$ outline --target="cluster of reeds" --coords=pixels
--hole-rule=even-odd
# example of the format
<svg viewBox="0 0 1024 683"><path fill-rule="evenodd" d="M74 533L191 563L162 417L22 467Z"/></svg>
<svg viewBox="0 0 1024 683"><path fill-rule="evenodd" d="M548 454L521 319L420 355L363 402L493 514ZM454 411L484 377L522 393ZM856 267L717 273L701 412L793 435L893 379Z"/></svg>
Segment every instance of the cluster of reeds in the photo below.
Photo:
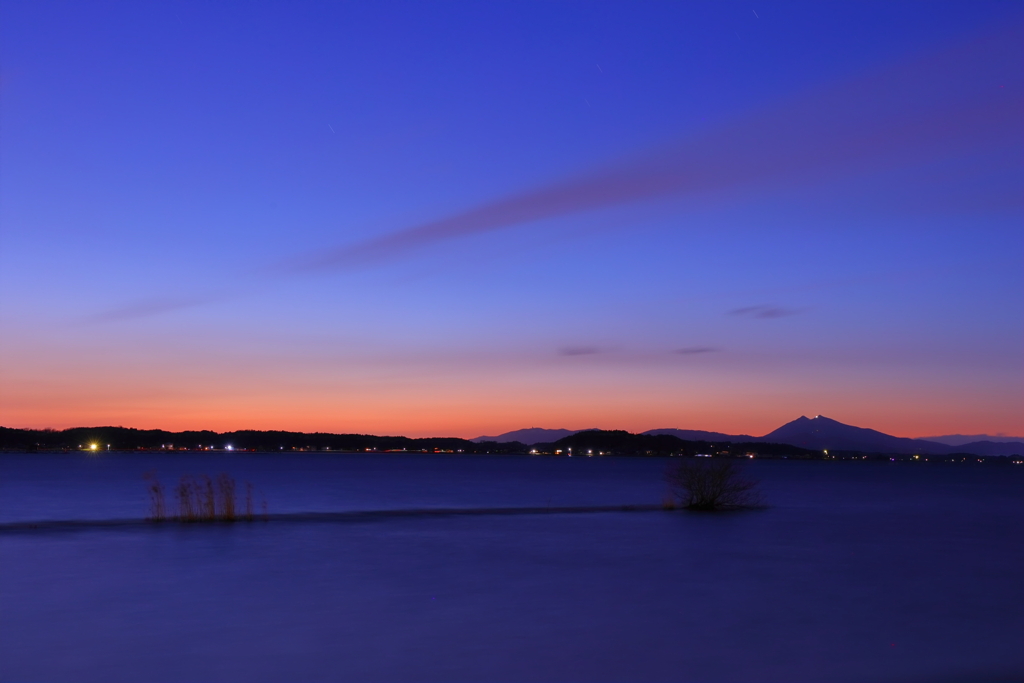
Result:
<svg viewBox="0 0 1024 683"><path fill-rule="evenodd" d="M150 498L151 510L150 518L155 521L163 521L166 517L166 509L163 485L156 477L155 473L149 472L144 475L147 485Z"/></svg>
<svg viewBox="0 0 1024 683"><path fill-rule="evenodd" d="M253 506L253 485L245 481L245 496L242 515L238 516L238 505L236 501L236 481L226 473L222 473L214 480L207 475L195 476L188 475L182 476L174 491L178 503L176 519L183 522L235 521L239 519L251 521L255 518ZM145 477L150 495L151 507L150 520L159 521L168 519L163 486L153 473L147 473ZM267 518L267 506L264 500L262 506L263 517Z"/></svg>

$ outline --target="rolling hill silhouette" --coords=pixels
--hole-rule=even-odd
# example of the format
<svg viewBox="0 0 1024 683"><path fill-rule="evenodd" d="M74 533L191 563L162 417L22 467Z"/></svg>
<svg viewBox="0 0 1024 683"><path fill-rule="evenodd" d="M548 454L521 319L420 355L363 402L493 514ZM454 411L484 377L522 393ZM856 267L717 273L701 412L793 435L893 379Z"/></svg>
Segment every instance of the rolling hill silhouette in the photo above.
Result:
<svg viewBox="0 0 1024 683"><path fill-rule="evenodd" d="M507 432L497 436L481 436L469 440L477 443L488 442L508 443L517 441L526 445L533 445L539 443L550 443L584 430L548 429L534 427Z"/></svg>
<svg viewBox="0 0 1024 683"><path fill-rule="evenodd" d="M687 441L730 442L734 443L755 441L782 444L815 450L857 451L866 453L927 454L943 455L953 453L964 453L987 456L1024 454L1024 442L1018 441L995 442L986 440L950 445L938 442L892 436L875 430L848 425L824 416L819 415L812 418L802 416L763 436L733 435L718 432L669 428L654 429L643 432L644 435L670 435ZM530 428L510 432L494 437L479 437L472 441L496 441L500 443L518 441L527 445L553 442L584 430Z"/></svg>

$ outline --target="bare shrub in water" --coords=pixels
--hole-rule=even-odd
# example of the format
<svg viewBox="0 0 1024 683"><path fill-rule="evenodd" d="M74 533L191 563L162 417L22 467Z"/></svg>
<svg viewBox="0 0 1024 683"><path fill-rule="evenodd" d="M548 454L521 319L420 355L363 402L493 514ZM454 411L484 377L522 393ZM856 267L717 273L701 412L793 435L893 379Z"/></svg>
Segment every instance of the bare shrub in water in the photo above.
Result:
<svg viewBox="0 0 1024 683"><path fill-rule="evenodd" d="M157 478L155 472L148 472L143 476L147 482L151 505L150 514L150 519L154 521L163 521L166 517L166 507L165 502L164 489L161 483Z"/></svg>
<svg viewBox="0 0 1024 683"><path fill-rule="evenodd" d="M753 508L763 506L762 499L756 490L757 481L744 476L739 465L732 459L695 459L687 458L679 461L677 465L670 467L666 473L666 478L683 507L690 510L710 511Z"/></svg>

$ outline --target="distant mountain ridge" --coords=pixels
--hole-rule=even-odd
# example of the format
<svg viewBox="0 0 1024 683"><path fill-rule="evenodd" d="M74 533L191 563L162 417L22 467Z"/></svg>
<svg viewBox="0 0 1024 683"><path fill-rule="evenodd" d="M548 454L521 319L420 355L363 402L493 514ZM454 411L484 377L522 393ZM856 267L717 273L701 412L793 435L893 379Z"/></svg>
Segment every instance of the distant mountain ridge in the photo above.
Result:
<svg viewBox="0 0 1024 683"><path fill-rule="evenodd" d="M668 428L654 429L643 432L646 435L672 435L684 440L714 442L740 442L757 441L764 440L748 435L731 435L717 432L698 430L688 430Z"/></svg>
<svg viewBox="0 0 1024 683"><path fill-rule="evenodd" d="M519 442L525 445L533 445L539 443L551 443L584 430L550 429L533 427L511 431L495 436L482 436L471 439L474 443L491 442L504 443Z"/></svg>
<svg viewBox="0 0 1024 683"><path fill-rule="evenodd" d="M953 434L953 435L932 436L918 437L918 440L930 441L940 443L949 446L960 446L971 444L984 442L995 443L1024 443L1024 436L1008 436L981 434L972 435Z"/></svg>
<svg viewBox="0 0 1024 683"><path fill-rule="evenodd" d="M960 452L978 455L987 455L991 456L1000 455L1020 455L1024 454L1024 441L1018 442L1002 442L979 441L952 447L949 447L949 452L956 453Z"/></svg>
<svg viewBox="0 0 1024 683"><path fill-rule="evenodd" d="M723 442L741 443L754 441L787 445L814 450L858 451L864 453L927 454L943 455L953 453L963 453L987 456L1024 454L1024 439L997 441L987 439L949 444L941 442L892 436L875 430L848 425L824 416L819 415L812 418L802 416L761 437L746 435L733 435L711 431L664 428L648 430L641 434L650 436L669 435L688 441ZM510 432L494 437L478 437L474 442L493 441L504 443L518 441L526 445L550 443L587 430L576 430L529 428Z"/></svg>

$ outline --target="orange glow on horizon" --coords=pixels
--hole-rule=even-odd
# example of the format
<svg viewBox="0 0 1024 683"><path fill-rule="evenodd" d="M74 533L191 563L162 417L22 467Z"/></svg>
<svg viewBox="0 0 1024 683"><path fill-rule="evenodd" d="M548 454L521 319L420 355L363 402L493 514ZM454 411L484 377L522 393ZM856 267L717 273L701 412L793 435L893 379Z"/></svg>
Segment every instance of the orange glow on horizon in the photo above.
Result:
<svg viewBox="0 0 1024 683"><path fill-rule="evenodd" d="M62 348L61 342L43 342L8 353L0 378L0 425L18 428L64 428L112 425L143 429L231 431L245 429L471 438L533 427L576 429L599 428L640 432L664 427L761 436L801 416L825 415L841 422L904 437L950 434L1023 434L1024 424L1016 385L1003 376L998 385L989 377L936 381L925 366L914 376L856 366L822 369L800 359L770 363L736 354L701 358L699 363L669 360L542 357L471 357L385 356L326 361L319 357L263 357L230 349L173 349L151 344L135 355L110 353L104 347L82 348L79 339L77 349Z"/></svg>
<svg viewBox="0 0 1024 683"><path fill-rule="evenodd" d="M240 390L152 391L135 387L98 389L91 385L54 392L26 387L14 401L15 392L5 391L0 401L3 426L35 429L111 425L143 429L232 431L246 429L391 435L477 437L533 427L577 429L596 428L638 432L658 428L692 429L761 436L800 416L822 414L845 423L906 437L955 433L1022 433L1020 418L1009 409L996 413L980 410L966 415L961 407L917 395L912 401L898 395L869 401L849 393L841 398L814 396L791 386L774 393L749 389L744 392L655 388L595 391L590 387L494 390L453 386L411 386L402 391L388 390L342 393L323 388L275 388L256 393Z"/></svg>

